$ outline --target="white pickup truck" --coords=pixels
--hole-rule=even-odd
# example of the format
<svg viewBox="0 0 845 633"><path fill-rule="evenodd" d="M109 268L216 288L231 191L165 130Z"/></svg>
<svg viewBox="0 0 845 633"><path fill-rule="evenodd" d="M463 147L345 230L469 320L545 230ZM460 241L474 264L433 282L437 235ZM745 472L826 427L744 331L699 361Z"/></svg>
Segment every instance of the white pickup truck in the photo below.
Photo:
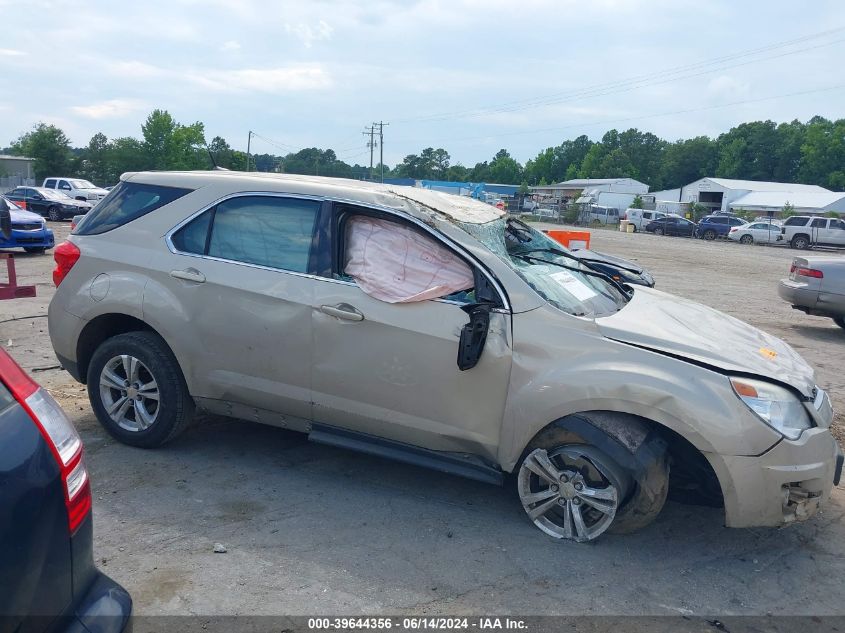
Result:
<svg viewBox="0 0 845 633"><path fill-rule="evenodd" d="M108 191L99 187L84 179L60 177L48 177L43 182L42 187L56 190L63 192L72 198L89 201L94 205L108 194Z"/></svg>
<svg viewBox="0 0 845 633"><path fill-rule="evenodd" d="M832 218L812 216L794 216L787 219L781 229L781 234L778 238L779 242L787 242L793 249L806 249L815 245L819 245L845 247L845 221L837 218Z"/></svg>

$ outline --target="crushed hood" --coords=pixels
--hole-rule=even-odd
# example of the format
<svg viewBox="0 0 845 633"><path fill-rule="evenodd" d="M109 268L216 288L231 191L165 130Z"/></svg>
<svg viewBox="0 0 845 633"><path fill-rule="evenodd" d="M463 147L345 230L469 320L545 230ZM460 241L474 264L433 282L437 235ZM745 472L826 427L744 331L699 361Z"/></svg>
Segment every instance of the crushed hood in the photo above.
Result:
<svg viewBox="0 0 845 633"><path fill-rule="evenodd" d="M618 257L585 249L579 249L571 251L578 257L589 261L602 262L639 274L643 273L643 268L634 262Z"/></svg>
<svg viewBox="0 0 845 633"><path fill-rule="evenodd" d="M794 387L806 396L811 398L815 383L813 369L786 343L736 318L695 302L652 289L638 287L631 301L620 311L610 316L598 318L595 322L602 334L608 338L684 358L729 372L753 374L765 378L770 378Z"/></svg>

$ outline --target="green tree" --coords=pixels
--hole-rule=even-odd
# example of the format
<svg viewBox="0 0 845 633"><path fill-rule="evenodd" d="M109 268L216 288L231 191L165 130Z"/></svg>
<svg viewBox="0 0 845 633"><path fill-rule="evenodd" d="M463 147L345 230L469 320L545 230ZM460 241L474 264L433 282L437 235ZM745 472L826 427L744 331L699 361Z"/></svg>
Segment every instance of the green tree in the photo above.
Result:
<svg viewBox="0 0 845 633"><path fill-rule="evenodd" d="M81 158L81 166L80 171L81 175L97 184L104 185L109 183L109 144L108 139L104 133L96 133L91 139L87 147L83 150Z"/></svg>
<svg viewBox="0 0 845 633"><path fill-rule="evenodd" d="M490 164L489 173L491 182L509 184L521 181L522 173L522 166L514 159L510 155L505 149L501 149L494 157Z"/></svg>
<svg viewBox="0 0 845 633"><path fill-rule="evenodd" d="M644 202L641 196L637 193L631 203L630 208L639 209L644 209Z"/></svg>
<svg viewBox="0 0 845 633"><path fill-rule="evenodd" d="M718 150L715 142L707 136L700 136L691 139L680 140L667 146L663 156L660 181L662 187L670 189L680 187L704 177L714 175L718 161Z"/></svg>
<svg viewBox="0 0 845 633"><path fill-rule="evenodd" d="M204 126L199 122L187 126L179 124L167 111L157 109L152 112L142 126L143 144L149 169L164 170L186 170L207 168L209 161L205 147Z"/></svg>
<svg viewBox="0 0 845 633"><path fill-rule="evenodd" d="M35 159L33 167L36 179L40 180L49 176L61 176L70 174L73 161L69 139L62 130L56 126L38 122L31 131L23 134L11 145L10 152L15 155L30 157Z"/></svg>
<svg viewBox="0 0 845 633"><path fill-rule="evenodd" d="M781 211L783 218L788 218L794 214L794 206L788 201L786 201Z"/></svg>

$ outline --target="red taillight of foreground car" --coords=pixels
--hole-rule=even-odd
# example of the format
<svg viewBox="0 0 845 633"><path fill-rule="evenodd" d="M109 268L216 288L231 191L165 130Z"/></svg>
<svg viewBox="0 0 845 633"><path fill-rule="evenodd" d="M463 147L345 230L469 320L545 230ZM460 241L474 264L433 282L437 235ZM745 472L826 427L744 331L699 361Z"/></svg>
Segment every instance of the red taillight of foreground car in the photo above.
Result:
<svg viewBox="0 0 845 633"><path fill-rule="evenodd" d="M81 254L79 248L71 242L64 241L54 249L54 259L56 263L56 267L53 272L53 278L54 284L57 288L78 260Z"/></svg>
<svg viewBox="0 0 845 633"><path fill-rule="evenodd" d="M794 273L800 276L802 276L821 279L825 276L821 270L799 267L793 264L790 269L790 274Z"/></svg>
<svg viewBox="0 0 845 633"><path fill-rule="evenodd" d="M4 350L0 350L0 375L10 392L27 412L38 428L49 447L59 467L63 484L70 533L74 534L91 509L91 493L88 475L83 458L83 444L73 425L59 405L50 394L30 378Z"/></svg>

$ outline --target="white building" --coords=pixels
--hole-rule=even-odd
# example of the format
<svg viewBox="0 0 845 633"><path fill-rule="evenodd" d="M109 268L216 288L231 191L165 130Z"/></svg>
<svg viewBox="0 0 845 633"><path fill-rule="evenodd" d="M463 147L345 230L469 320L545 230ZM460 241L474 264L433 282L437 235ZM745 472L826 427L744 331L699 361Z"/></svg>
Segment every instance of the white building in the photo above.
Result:
<svg viewBox="0 0 845 633"><path fill-rule="evenodd" d="M596 205L624 210L630 206L635 196L643 196L648 193L648 185L630 178L609 178L605 179L575 179L553 184L531 187L532 194L552 199L556 202L575 202Z"/></svg>
<svg viewBox="0 0 845 633"><path fill-rule="evenodd" d="M676 196L675 201L682 203L694 202L710 208L711 212L751 211L763 213L770 211L777 213L788 203L794 207L794 213L809 214L822 214L828 211L836 211L845 212L845 192L834 192L816 185L728 179L722 178L702 178L679 189L656 193L658 207L662 199Z"/></svg>

